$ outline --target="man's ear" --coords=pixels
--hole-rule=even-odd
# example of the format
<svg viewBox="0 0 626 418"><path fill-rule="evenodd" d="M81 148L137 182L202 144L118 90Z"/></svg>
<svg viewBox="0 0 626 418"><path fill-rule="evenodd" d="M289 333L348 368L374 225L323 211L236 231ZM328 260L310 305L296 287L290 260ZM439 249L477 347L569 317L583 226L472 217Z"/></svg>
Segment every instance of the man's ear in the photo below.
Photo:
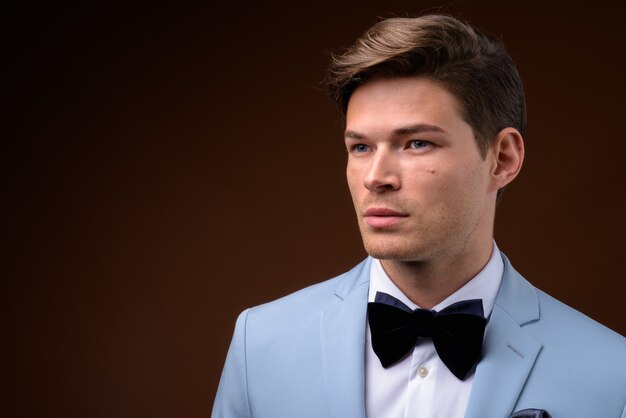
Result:
<svg viewBox="0 0 626 418"><path fill-rule="evenodd" d="M493 162L492 173L492 185L494 191L502 189L515 179L522 167L525 152L523 139L519 131L511 127L507 127L497 133L491 144Z"/></svg>

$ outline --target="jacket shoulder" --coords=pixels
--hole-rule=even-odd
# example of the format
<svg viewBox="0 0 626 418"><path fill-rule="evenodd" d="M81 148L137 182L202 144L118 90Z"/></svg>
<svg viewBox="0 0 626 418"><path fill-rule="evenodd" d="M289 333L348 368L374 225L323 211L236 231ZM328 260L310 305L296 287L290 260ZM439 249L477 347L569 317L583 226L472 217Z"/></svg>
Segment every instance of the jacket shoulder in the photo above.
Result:
<svg viewBox="0 0 626 418"><path fill-rule="evenodd" d="M350 270L337 276L304 288L275 300L247 309L248 320L277 321L284 323L291 318L295 320L300 320L308 315L318 315L320 311L330 305L340 301L358 285L369 280L369 271L370 259L368 258L357 265Z"/></svg>
<svg viewBox="0 0 626 418"><path fill-rule="evenodd" d="M214 416L305 417L327 416L326 403L321 401L327 394L322 372L323 350L320 336L322 332L321 324L323 313L326 309L335 307L358 288L362 290L369 280L368 259L348 272L298 291L278 299L246 310L239 316L220 383L214 409Z"/></svg>
<svg viewBox="0 0 626 418"><path fill-rule="evenodd" d="M619 416L623 413L626 400L626 338L580 312L533 286L511 267L510 263L505 258L505 270L498 300L499 306L519 325L521 333L537 342L538 352L516 405L515 409L541 407L559 416ZM508 342L508 334L500 341Z"/></svg>
<svg viewBox="0 0 626 418"><path fill-rule="evenodd" d="M537 289L539 301L541 320L534 327L532 323L529 328L538 333L542 332L542 339L553 340L557 339L563 343L571 343L570 351L584 351L597 356L600 353L615 360L619 359L624 366L626 372L626 338L600 323L542 291Z"/></svg>
<svg viewBox="0 0 626 418"><path fill-rule="evenodd" d="M503 256L505 267L502 284L496 302L524 329L536 336L539 341L572 351L583 350L587 347L596 346L606 346L621 352L621 356L626 360L624 353L626 349L626 338L534 286L512 267L508 259Z"/></svg>

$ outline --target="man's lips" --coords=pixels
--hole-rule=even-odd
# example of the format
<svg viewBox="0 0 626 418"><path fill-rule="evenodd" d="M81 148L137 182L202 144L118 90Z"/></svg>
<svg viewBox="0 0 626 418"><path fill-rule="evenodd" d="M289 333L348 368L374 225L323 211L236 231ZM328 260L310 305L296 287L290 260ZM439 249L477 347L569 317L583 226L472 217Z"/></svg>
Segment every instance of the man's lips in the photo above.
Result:
<svg viewBox="0 0 626 418"><path fill-rule="evenodd" d="M373 228L388 228L394 226L403 221L410 215L389 208L379 207L375 207L373 208L368 208L363 214L366 224Z"/></svg>

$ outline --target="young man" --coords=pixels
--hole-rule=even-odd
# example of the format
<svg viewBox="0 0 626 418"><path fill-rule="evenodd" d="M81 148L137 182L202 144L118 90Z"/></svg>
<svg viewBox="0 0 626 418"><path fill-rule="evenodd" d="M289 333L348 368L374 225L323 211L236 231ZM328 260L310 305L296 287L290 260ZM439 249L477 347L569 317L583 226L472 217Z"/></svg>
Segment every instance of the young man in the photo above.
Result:
<svg viewBox="0 0 626 418"><path fill-rule="evenodd" d="M626 417L626 339L536 289L515 271L493 240L495 209L500 192L519 174L524 156L525 101L521 82L515 66L500 42L451 17L431 15L413 19L391 19L379 22L342 55L336 57L330 70L329 89L346 118L345 140L348 151L347 178L365 248L370 256L349 272L276 301L247 310L239 317L213 410L213 417L472 417L476 418L521 417Z"/></svg>

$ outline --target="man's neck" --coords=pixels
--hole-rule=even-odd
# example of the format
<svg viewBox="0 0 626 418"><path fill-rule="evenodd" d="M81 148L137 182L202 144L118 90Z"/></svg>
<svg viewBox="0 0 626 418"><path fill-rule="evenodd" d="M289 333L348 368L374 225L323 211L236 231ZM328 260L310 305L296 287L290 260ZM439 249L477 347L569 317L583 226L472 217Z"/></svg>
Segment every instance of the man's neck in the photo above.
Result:
<svg viewBox="0 0 626 418"><path fill-rule="evenodd" d="M430 260L420 261L380 260L386 273L398 288L413 302L421 308L430 309L435 306L462 287L480 272L488 262L491 256L493 248L493 242L487 246L483 246L470 254L467 253L436 257Z"/></svg>

